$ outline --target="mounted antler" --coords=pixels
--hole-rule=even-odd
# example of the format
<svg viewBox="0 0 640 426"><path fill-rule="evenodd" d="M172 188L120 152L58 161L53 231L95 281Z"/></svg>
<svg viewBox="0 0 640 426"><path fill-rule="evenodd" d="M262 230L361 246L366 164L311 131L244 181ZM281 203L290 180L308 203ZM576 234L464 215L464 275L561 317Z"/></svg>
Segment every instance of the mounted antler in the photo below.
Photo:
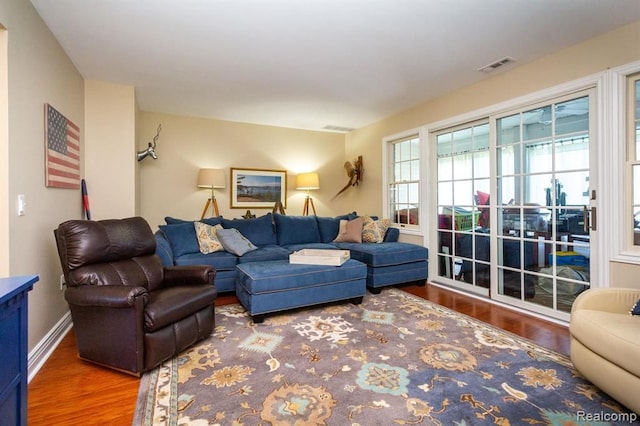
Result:
<svg viewBox="0 0 640 426"><path fill-rule="evenodd" d="M137 161L141 161L142 160L148 156L151 156L154 160L158 158L156 153L155 150L158 137L161 130L161 124L159 124L156 135L153 139L153 143L148 143L148 145L147 149L140 151L138 151L136 155L137 159Z"/></svg>

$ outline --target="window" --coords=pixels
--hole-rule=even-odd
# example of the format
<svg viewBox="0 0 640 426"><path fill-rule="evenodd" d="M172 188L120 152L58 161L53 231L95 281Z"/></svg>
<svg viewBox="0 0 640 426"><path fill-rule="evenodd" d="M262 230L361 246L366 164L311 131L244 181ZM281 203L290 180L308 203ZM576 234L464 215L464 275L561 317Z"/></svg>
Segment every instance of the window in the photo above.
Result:
<svg viewBox="0 0 640 426"><path fill-rule="evenodd" d="M633 236L632 240L634 246L640 246L640 74L634 74L628 78L627 94L629 102L628 113L628 168L630 169L632 194L631 199L631 210L629 213L631 216L631 220L624 223L633 223Z"/></svg>
<svg viewBox="0 0 640 426"><path fill-rule="evenodd" d="M391 222L404 229L419 230L420 220L420 139L418 134L387 142L388 173L387 186L387 206Z"/></svg>

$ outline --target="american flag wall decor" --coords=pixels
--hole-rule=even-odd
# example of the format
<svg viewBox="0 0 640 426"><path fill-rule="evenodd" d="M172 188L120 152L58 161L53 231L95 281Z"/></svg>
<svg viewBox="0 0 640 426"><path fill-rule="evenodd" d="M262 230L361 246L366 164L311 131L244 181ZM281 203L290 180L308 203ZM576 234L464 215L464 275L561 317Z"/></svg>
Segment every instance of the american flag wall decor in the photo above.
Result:
<svg viewBox="0 0 640 426"><path fill-rule="evenodd" d="M75 189L80 188L80 131L79 127L69 120L49 104L45 104L45 143L46 153L45 176L45 186L52 187Z"/></svg>

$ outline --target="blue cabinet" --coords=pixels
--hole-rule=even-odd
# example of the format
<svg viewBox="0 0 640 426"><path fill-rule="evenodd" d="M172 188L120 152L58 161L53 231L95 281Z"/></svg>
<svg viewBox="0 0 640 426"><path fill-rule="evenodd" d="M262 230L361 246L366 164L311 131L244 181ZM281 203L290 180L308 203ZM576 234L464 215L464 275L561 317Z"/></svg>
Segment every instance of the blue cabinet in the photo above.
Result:
<svg viewBox="0 0 640 426"><path fill-rule="evenodd" d="M0 417L2 424L15 425L27 425L27 351L28 347L27 308L27 294L39 279L38 275L5 278L0 278Z"/></svg>

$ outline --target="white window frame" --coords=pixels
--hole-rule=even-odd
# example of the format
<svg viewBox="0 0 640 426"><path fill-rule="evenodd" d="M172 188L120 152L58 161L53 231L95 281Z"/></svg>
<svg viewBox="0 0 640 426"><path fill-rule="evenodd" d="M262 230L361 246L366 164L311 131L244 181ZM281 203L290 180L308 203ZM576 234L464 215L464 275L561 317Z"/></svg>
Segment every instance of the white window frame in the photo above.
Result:
<svg viewBox="0 0 640 426"><path fill-rule="evenodd" d="M532 93L473 111L428 124L424 126L424 132L430 135L447 128L452 128L465 123L469 123L516 109L588 89L592 87L596 87L596 107L593 112L596 116L596 132L591 136L598 139L598 152L594 154L598 157L598 172L602 175L597 179L598 187L592 187L600 196L598 216L599 233L606 235L611 235L607 229L607 225L612 225L613 220L604 220L610 217L612 205L610 199L614 191L605 191L601 189L614 187L609 178L613 173L607 173L611 166L610 152L602 147L606 142L604 130L607 126L609 99L604 98L608 91L607 72L601 72ZM592 287L606 286L609 275L609 251L603 242L604 238L597 238L597 249L593 244L591 249L598 253L598 258L591 261L599 263L593 269L599 272L591 276ZM428 180L425 190L435 194L437 191L435 175L421 177ZM423 204L424 213L433 213L436 209L436 197L431 197L429 204ZM429 250L429 264L438 265L438 250ZM434 232L426 242L427 247L437 247L437 232ZM437 229L437 217L424 226L429 229ZM496 248L492 247L491 257L495 260L497 255ZM434 169L431 162L423 163L423 167ZM435 274L431 275L436 283L440 280ZM623 87L626 87L626 79L623 79ZM449 280L445 284L452 284Z"/></svg>
<svg viewBox="0 0 640 426"><path fill-rule="evenodd" d="M382 145L382 204L383 217L392 219L391 226L398 228L402 234L424 236L427 229L425 212L426 200L426 188L428 180L424 172L427 162L424 133L424 128L421 127L412 129L392 135L383 138ZM412 225L398 224L393 222L393 213L389 208L389 186L390 180L393 155L392 152L394 144L400 140L418 136L420 144L419 156L420 164L419 195L419 210L418 225Z"/></svg>
<svg viewBox="0 0 640 426"><path fill-rule="evenodd" d="M633 237L629 227L631 220L632 190L631 162L627 161L629 140L628 133L628 77L640 71L640 60L609 70L607 74L607 92L608 96L604 112L606 133L604 137L609 141L608 149L602 152L606 158L610 171L605 178L609 178L605 188L618 188L602 194L607 197L606 205L610 207L610 220L600 222L604 231L610 236L617 235L621 238L608 238L610 244L606 248L612 261L635 264L640 264L640 246L633 246Z"/></svg>

